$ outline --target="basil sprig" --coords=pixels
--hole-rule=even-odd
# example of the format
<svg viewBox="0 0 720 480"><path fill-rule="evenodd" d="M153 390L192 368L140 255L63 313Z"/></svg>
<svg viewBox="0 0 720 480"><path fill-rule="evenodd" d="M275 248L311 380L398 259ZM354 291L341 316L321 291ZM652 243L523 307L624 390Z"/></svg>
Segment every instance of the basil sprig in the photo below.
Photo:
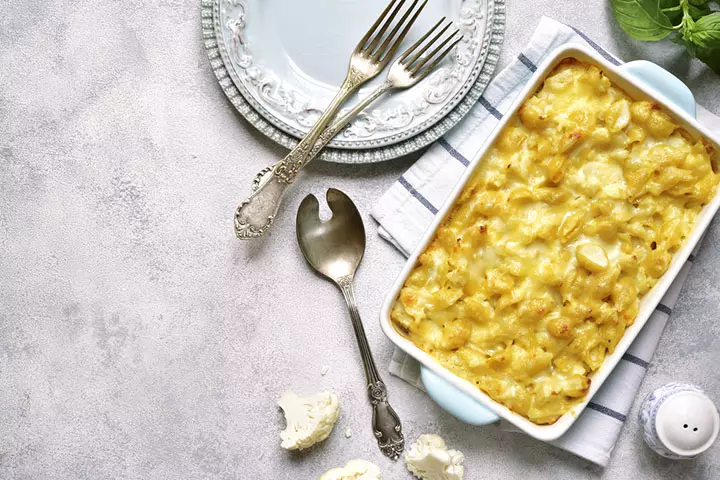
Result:
<svg viewBox="0 0 720 480"><path fill-rule="evenodd" d="M685 46L690 54L710 66L716 73L720 74L720 12L713 11L708 0L610 0L614 15L620 26L627 34L636 39L644 41L656 41L661 40L673 34L672 41Z"/></svg>

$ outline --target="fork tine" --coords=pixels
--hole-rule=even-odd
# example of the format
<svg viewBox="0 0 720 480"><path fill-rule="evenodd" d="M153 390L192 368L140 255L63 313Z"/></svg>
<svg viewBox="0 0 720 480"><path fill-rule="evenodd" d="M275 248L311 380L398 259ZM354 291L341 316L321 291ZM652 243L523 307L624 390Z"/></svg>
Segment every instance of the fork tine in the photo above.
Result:
<svg viewBox="0 0 720 480"><path fill-rule="evenodd" d="M461 36L458 38L445 48L445 50L439 54L435 60L431 63L418 74L417 75L418 70L415 70L412 74L413 77L417 77L418 80L424 78L428 74L434 70L434 69L445 57L445 56L465 37Z"/></svg>
<svg viewBox="0 0 720 480"><path fill-rule="evenodd" d="M459 30L456 30L448 37L442 42L434 49L426 57L422 59L418 65L412 67L411 74L415 74L441 50L446 44L452 40L455 35L459 33Z"/></svg>
<svg viewBox="0 0 720 480"><path fill-rule="evenodd" d="M418 61L423 54L439 40L452 24L452 22L448 22L430 41L411 57L405 64L408 68L412 67L414 63ZM443 17L443 22L445 19Z"/></svg>
<svg viewBox="0 0 720 480"><path fill-rule="evenodd" d="M410 14L417 5L419 0L415 0L406 13L391 32L375 54L375 58L382 61L393 55L427 4L428 0L425 0L415 12L396 39L395 36L400 28L402 27Z"/></svg>
<svg viewBox="0 0 720 480"><path fill-rule="evenodd" d="M361 50L366 51L370 56L375 49L385 33L404 4L405 4L406 0L400 0L388 17L386 13L392 4L386 9L376 23L379 24L382 20L384 22L379 32L375 33L374 34L375 26L371 29L373 33L368 32L368 38L373 37L371 43L367 46L361 47Z"/></svg>
<svg viewBox="0 0 720 480"><path fill-rule="evenodd" d="M396 4L398 0L392 0L386 7L380 15L375 22L368 30L356 47L356 51L362 50L365 44L369 40L376 29L380 25L394 5Z"/></svg>
<svg viewBox="0 0 720 480"><path fill-rule="evenodd" d="M410 47L405 51L401 55L397 60L397 62L402 63L409 55L413 53L415 49L419 47L437 28L445 19L445 16L437 23L419 39Z"/></svg>

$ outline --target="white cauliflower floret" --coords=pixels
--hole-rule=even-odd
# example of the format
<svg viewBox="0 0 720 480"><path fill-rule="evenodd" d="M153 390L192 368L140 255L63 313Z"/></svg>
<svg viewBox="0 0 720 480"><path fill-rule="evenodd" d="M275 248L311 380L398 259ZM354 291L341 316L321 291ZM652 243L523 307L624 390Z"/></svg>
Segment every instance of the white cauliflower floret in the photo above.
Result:
<svg viewBox="0 0 720 480"><path fill-rule="evenodd" d="M310 397L300 397L291 391L287 391L283 394L278 403L284 412L287 426L280 434L282 441L281 446L289 450L304 449L324 440L329 436L338 418L339 412L339 405L337 397L332 393L326 391Z"/></svg>
<svg viewBox="0 0 720 480"><path fill-rule="evenodd" d="M333 468L321 476L318 480L382 480L379 469L375 464L359 459L349 461L344 467Z"/></svg>
<svg viewBox="0 0 720 480"><path fill-rule="evenodd" d="M464 468L462 464L465 456L458 450L448 450L444 441L440 436L433 434L423 434L405 455L406 465L409 471L416 477L422 480L463 480Z"/></svg>

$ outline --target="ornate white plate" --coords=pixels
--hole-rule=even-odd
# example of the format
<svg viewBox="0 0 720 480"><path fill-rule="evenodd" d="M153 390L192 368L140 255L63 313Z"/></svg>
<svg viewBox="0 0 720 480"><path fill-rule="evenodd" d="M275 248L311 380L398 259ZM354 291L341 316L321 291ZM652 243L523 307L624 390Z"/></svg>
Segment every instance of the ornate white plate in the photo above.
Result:
<svg viewBox="0 0 720 480"><path fill-rule="evenodd" d="M225 92L236 107L250 122L274 140L290 148L307 132L336 91L344 77L349 56L358 40L389 0L202 0L203 33L211 64ZM459 121L481 94L488 82L496 64L504 31L504 0L430 0L401 49L408 46L441 17L446 16L456 23L465 37L454 53L430 76L414 88L388 95L377 102L348 126L330 145L320 158L330 161L352 163L380 161L403 155L427 145L442 135ZM382 74L357 93L361 98L382 81Z"/></svg>

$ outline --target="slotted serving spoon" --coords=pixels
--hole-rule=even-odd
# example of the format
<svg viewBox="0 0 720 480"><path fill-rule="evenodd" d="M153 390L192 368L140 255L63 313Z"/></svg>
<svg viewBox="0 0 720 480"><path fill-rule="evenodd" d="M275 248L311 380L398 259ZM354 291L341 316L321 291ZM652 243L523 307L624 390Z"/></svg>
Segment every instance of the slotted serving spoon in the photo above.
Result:
<svg viewBox="0 0 720 480"><path fill-rule="evenodd" d="M364 253L366 241L364 226L360 214L351 200L341 191L331 188L326 195L329 207L333 214L330 220L323 222L319 216L319 203L316 197L312 194L305 197L299 208L296 221L298 243L304 256L312 268L336 284L342 292L349 309L355 334L361 354L367 381L367 388L373 409L372 428L382 453L395 460L404 449L404 440L400 419L388 402L386 386L380 377L374 362L358 310L353 287L353 279Z"/></svg>

